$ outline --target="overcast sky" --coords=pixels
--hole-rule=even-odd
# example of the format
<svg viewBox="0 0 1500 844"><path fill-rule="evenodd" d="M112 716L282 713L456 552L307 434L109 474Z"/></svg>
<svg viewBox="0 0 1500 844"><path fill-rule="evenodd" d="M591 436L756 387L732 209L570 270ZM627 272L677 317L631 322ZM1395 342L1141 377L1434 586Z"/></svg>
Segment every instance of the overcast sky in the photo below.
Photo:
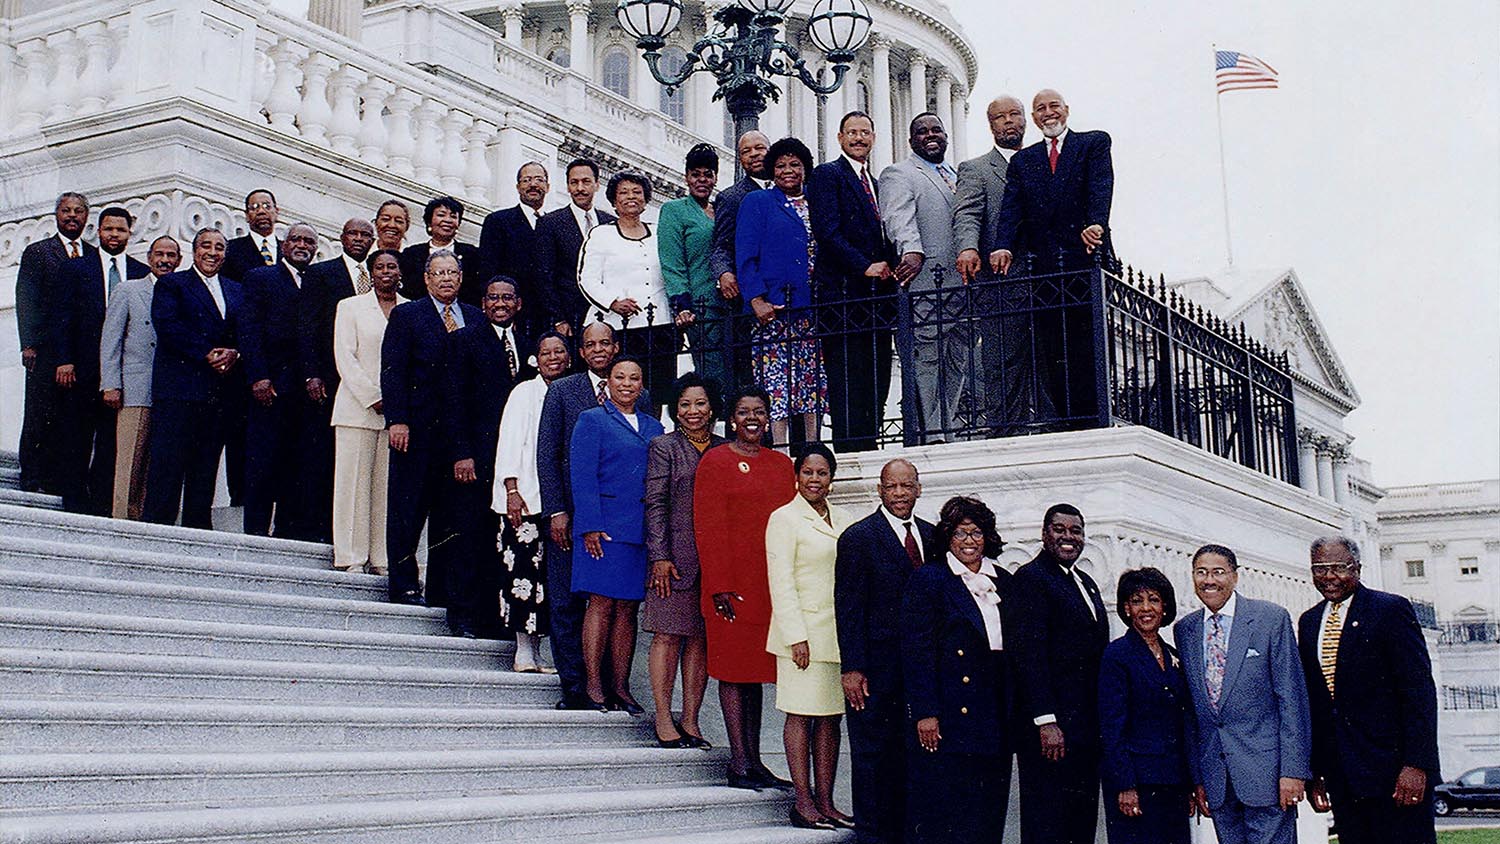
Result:
<svg viewBox="0 0 1500 844"><path fill-rule="evenodd" d="M1211 46L1258 55L1280 72L1281 89L1226 93L1222 100L1236 266L1251 269L1295 268L1364 402L1347 421L1356 454L1373 462L1374 481L1382 486L1500 477L1500 4L1492 0L1452 0L1422 9L1390 0L1323 2L1100 3L1095 0L1053 0L1045 4L950 0L950 7L978 46L980 69L967 128L971 151L990 143L982 112L994 93L1015 93L1026 102L1041 87L1055 87L1067 96L1075 129L1105 128L1113 136L1116 183L1112 222L1119 254L1133 265L1170 278L1214 273L1226 266ZM1041 136L1029 125L1027 144Z"/></svg>

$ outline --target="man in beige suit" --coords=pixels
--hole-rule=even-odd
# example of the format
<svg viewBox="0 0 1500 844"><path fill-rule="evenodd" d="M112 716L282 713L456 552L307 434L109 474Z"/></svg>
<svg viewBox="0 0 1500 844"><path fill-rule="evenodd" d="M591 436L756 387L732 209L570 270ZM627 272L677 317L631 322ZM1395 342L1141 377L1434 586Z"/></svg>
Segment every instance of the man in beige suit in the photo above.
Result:
<svg viewBox="0 0 1500 844"><path fill-rule="evenodd" d="M389 466L389 441L384 419L381 386L381 348L391 309L406 301L395 292L402 281L398 252L379 249L368 257L372 290L337 302L333 330L333 358L340 379L331 413L335 445L332 526L335 569L365 569L375 574L387 573L386 522Z"/></svg>

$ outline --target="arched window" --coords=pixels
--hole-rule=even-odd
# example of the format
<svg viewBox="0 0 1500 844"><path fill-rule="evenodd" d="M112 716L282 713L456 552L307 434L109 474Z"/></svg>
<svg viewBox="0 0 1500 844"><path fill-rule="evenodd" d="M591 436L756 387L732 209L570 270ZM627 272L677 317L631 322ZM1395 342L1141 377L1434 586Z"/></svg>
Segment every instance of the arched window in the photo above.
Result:
<svg viewBox="0 0 1500 844"><path fill-rule="evenodd" d="M601 65L601 84L607 89L623 97L630 97L630 72L631 56L625 49L618 47L611 47L604 55Z"/></svg>
<svg viewBox="0 0 1500 844"><path fill-rule="evenodd" d="M673 121L686 125L686 92L682 87L670 94L664 85L660 89L660 110ZM660 68L664 76L675 76L686 62L686 52L681 47L673 45L664 49L660 63Z"/></svg>
<svg viewBox="0 0 1500 844"><path fill-rule="evenodd" d="M557 46L548 51L546 59L561 67L566 68L570 67L570 52L568 46Z"/></svg>

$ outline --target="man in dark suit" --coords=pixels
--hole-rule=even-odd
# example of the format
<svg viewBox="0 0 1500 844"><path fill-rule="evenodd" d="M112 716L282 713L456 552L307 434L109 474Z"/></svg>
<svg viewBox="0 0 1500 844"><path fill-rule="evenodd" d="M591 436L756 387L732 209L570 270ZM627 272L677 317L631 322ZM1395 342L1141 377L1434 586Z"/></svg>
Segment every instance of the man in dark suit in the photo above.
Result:
<svg viewBox="0 0 1500 844"><path fill-rule="evenodd" d="M537 228L543 215L541 210L550 187L546 167L539 162L531 161L520 166L517 176L518 205L490 213L483 221L479 246L479 252L485 278L503 275L516 281L519 287L518 295L535 298L541 281L537 271Z"/></svg>
<svg viewBox="0 0 1500 844"><path fill-rule="evenodd" d="M458 635L473 634L493 638L499 635L498 605L495 599L499 585L496 550L497 517L491 510L499 423L512 388L527 376L525 350L533 346L520 325L521 300L514 280L498 275L490 282L482 301L483 321L476 321L450 334L445 370L446 407L450 415L445 426L452 469L450 499L462 551L454 557L449 576L448 624Z"/></svg>
<svg viewBox="0 0 1500 844"><path fill-rule="evenodd" d="M610 213L594 208L594 201L599 185L599 166L591 160L578 159L571 162L566 169L567 188L571 201L567 207L545 214L537 224L535 269L539 282L533 298L540 306L542 324L572 337L584 323L587 303L578 287L577 275L579 254L584 240L595 226L612 223L617 219Z"/></svg>
<svg viewBox="0 0 1500 844"><path fill-rule="evenodd" d="M1042 528L1042 550L1034 559L1017 570L1010 584L1014 603L1014 647L1009 646L1019 692L1018 743L1022 840L1026 844L1092 844L1095 839L1100 794L1097 683L1103 652L1109 640L1109 621L1095 581L1077 565L1085 544L1083 515L1070 504L1055 504L1046 511Z"/></svg>
<svg viewBox="0 0 1500 844"><path fill-rule="evenodd" d="M1305 612L1299 620L1299 647L1310 703L1312 735L1310 802L1318 812L1334 811L1340 841L1351 844L1432 844L1435 840L1431 788L1440 781L1436 693L1427 646L1409 599L1362 586L1359 546L1346 536L1329 536L1314 541L1310 551L1313 582L1325 599Z"/></svg>
<svg viewBox="0 0 1500 844"><path fill-rule="evenodd" d="M374 242L375 230L370 220L351 218L345 222L340 235L341 255L309 266L302 279L301 338L303 343L302 360L306 379L305 390L312 405L302 435L306 485L300 506L304 515L304 523L317 541L331 541L333 454L333 441L330 424L333 400L340 381L333 355L333 324L339 300L372 290L372 282L365 262Z"/></svg>
<svg viewBox="0 0 1500 844"><path fill-rule="evenodd" d="M211 511L220 453L225 447L225 405L230 394L246 389L239 364L244 304L240 284L220 276L227 240L216 229L201 229L193 239L193 267L161 278L154 288L151 314L158 342L153 371L153 398L144 520L164 524L177 522L180 502L183 527L212 528Z"/></svg>
<svg viewBox="0 0 1500 844"><path fill-rule="evenodd" d="M942 550L935 548L932 524L913 515L914 506L922 491L916 467L905 459L895 459L883 466L877 490L882 503L876 512L847 528L837 542L834 597L843 686L847 704L856 833L861 844L900 844L906 830L907 740L908 721L905 712L899 648L902 630L895 620L899 618L908 577L928 559L937 559Z"/></svg>
<svg viewBox="0 0 1500 844"><path fill-rule="evenodd" d="M244 277L245 320L243 367L253 401L248 411L245 503L243 518L244 532L251 535L270 535L274 519L276 537L311 540L319 538L318 532L305 523L303 506L306 468L301 441L314 405L306 389L308 377L303 366L302 314L309 306L302 280L317 246L317 234L309 224L299 223L288 228L281 246L283 259L276 265L251 269Z"/></svg>
<svg viewBox="0 0 1500 844"><path fill-rule="evenodd" d="M110 515L112 506L115 459L115 410L104 402L101 392L100 349L107 301L124 281L146 277L150 272L148 266L125 255L134 219L123 207L109 207L100 212L97 229L100 248L97 257L72 258L64 265L65 293L55 305L54 330L56 403L63 432L55 454L64 506L70 512Z"/></svg>
<svg viewBox="0 0 1500 844"><path fill-rule="evenodd" d="M398 603L423 604L416 554L424 521L428 523L426 604L446 607L449 562L457 552L453 508L441 498L451 485L452 461L447 460L444 370L449 333L485 320L477 308L457 301L462 275L457 257L442 250L428 258L426 296L397 306L391 313L382 344L381 393L391 448L387 518L387 537L390 601Z"/></svg>
<svg viewBox="0 0 1500 844"><path fill-rule="evenodd" d="M986 258L993 252L1010 161L1022 147L1026 126L1024 105L1015 97L1001 95L987 105L987 119L995 144L987 153L959 164L957 202L954 212L955 244L959 251L955 267L965 283L981 282L975 290L975 302L988 317L979 322L982 367L979 376L986 423L995 434L1010 433L1004 426L1033 420L1037 401L1029 317L1030 292L1025 284L1002 284Z"/></svg>
<svg viewBox="0 0 1500 844"><path fill-rule="evenodd" d="M414 244L401 252L403 282L400 294L413 301L427 296L425 276L429 255L445 250L457 255L462 273L462 280L457 301L477 308L482 297L484 284L483 265L478 249L474 245L456 240L464 212L463 204L452 196L439 196L429 201L424 208L423 219L429 238L428 242Z"/></svg>
<svg viewBox="0 0 1500 844"><path fill-rule="evenodd" d="M544 511L550 518L546 549L547 597L549 603L551 645L563 695L557 709L592 709L585 691L585 674L581 646L581 625L586 602L584 594L571 591L572 551L571 521L573 506L570 481L569 445L577 419L585 410L602 405L607 399L606 373L620 349L616 334L609 324L598 320L587 325L582 332L579 354L588 371L560 378L549 387L540 418L537 446L537 469Z"/></svg>
<svg viewBox="0 0 1500 844"><path fill-rule="evenodd" d="M720 191L713 201L714 220L709 257L709 268L721 297L732 306L733 314L744 311L736 274L735 243L738 210L741 202L749 192L768 188L771 183L765 159L771 145L768 137L757 129L744 133L736 142L736 157L743 176L727 189ZM750 379L751 372L747 322L730 318L725 324L732 345L731 376L724 385L726 396L737 385Z"/></svg>
<svg viewBox="0 0 1500 844"><path fill-rule="evenodd" d="M281 241L274 235L280 212L275 197L270 189L257 189L246 195L244 211L249 233L228 241L221 276L240 284L251 269L277 265L281 255ZM231 506L243 504L247 453L246 438L250 401L247 394L237 394L226 397L224 409L226 430L225 471Z"/></svg>
<svg viewBox="0 0 1500 844"><path fill-rule="evenodd" d="M81 240L90 213L87 199L81 193L67 192L58 197L53 214L58 235L31 243L23 250L16 281L16 312L22 364L25 371L25 402L19 452L22 490L61 493L61 475L53 460L56 442L62 434L61 421L56 411L55 318L55 311L67 284L63 271L64 262L79 257L97 258L97 248Z"/></svg>
<svg viewBox="0 0 1500 844"><path fill-rule="evenodd" d="M890 302L874 302L875 297L893 293L890 246L882 229L878 182L868 163L876 135L871 117L855 110L842 118L838 135L842 155L814 169L806 186L813 231L819 252L813 273L814 293L821 303L844 303L819 310L835 445L842 451L874 450L890 384L892 359L891 332L895 314Z"/></svg>

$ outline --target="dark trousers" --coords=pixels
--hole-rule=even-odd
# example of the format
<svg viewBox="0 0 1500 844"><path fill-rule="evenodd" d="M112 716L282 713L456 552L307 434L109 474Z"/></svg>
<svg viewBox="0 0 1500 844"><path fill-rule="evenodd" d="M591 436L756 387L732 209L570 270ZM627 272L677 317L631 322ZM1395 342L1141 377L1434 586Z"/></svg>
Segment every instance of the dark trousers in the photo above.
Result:
<svg viewBox="0 0 1500 844"><path fill-rule="evenodd" d="M224 446L225 474L231 507L244 505L245 476L246 478L248 410L252 400L247 389L239 388L228 392L223 401Z"/></svg>
<svg viewBox="0 0 1500 844"><path fill-rule="evenodd" d="M953 752L932 753L913 751L910 756L910 794L908 844L1000 844L1003 835L1009 795L1011 768L1009 754L972 754Z"/></svg>
<svg viewBox="0 0 1500 844"><path fill-rule="evenodd" d="M25 373L25 381L23 421L18 450L21 489L28 491L39 491L55 494L59 492L58 475L53 464L54 442L61 432L55 405L55 368L38 358L36 365Z"/></svg>
<svg viewBox="0 0 1500 844"><path fill-rule="evenodd" d="M453 631L463 630L489 636L497 635L499 629L498 604L497 549L498 523L490 508L493 486L493 467L487 471L481 464L476 482L461 485L449 479L448 499L453 510L457 551L447 558L448 623Z"/></svg>
<svg viewBox="0 0 1500 844"><path fill-rule="evenodd" d="M1414 806L1398 806L1389 794L1370 798L1356 798L1330 786L1330 795L1340 844L1435 844L1435 833L1431 781L1423 801Z"/></svg>
<svg viewBox="0 0 1500 844"><path fill-rule="evenodd" d="M663 406L674 400L672 387L676 377L677 365L677 354L680 347L680 340L676 327L669 321L664 325L660 324L627 328L621 334L621 346L623 354L634 357L642 364L644 388L649 391L653 404L648 412L659 419Z"/></svg>
<svg viewBox="0 0 1500 844"><path fill-rule="evenodd" d="M977 322L981 352L977 380L981 391L984 421L992 435L1007 436L1024 431L1028 425L1055 417L1050 392L1041 389L1038 382L1037 351L1041 340L1033 324L1031 284L1028 280L998 280L991 278L981 281L975 293L976 304L984 315Z"/></svg>
<svg viewBox="0 0 1500 844"><path fill-rule="evenodd" d="M1065 730L1066 752L1062 760L1054 762L1045 759L1041 754L1036 727L1027 725L1028 734L1018 754L1020 783L1021 836L1023 844L1091 844L1095 841L1100 793L1098 748L1076 742Z"/></svg>
<svg viewBox="0 0 1500 844"><path fill-rule="evenodd" d="M564 698L582 698L585 694L585 672L581 642L581 627L586 604L586 594L571 591L572 552L563 550L552 541L548 524L544 524L543 529L546 540L546 599L549 606L550 642Z"/></svg>
<svg viewBox="0 0 1500 844"><path fill-rule="evenodd" d="M116 411L103 403L97 383L87 384L79 382L69 389L57 389L54 406L58 409L60 434L53 457L65 509L69 512L108 516L112 511L116 444L115 429Z"/></svg>
<svg viewBox="0 0 1500 844"><path fill-rule="evenodd" d="M387 513L388 586L392 598L417 590L421 587L416 554L424 522L427 526L427 566L425 594L429 606L447 606L449 561L457 550L454 508L447 499L453 465L443 459L436 429L412 427L409 448L404 452L391 449Z"/></svg>
<svg viewBox="0 0 1500 844"><path fill-rule="evenodd" d="M852 810L856 821L856 835L859 844L901 844L906 827L907 781L907 731L909 727L899 686L885 682L877 675L869 680L871 694L863 711L846 708L851 759Z"/></svg>
<svg viewBox="0 0 1500 844"><path fill-rule="evenodd" d="M301 507L303 527L308 540L327 543L332 541L332 514L334 459L334 437L331 422L333 391L329 390L329 398L320 404L309 403L304 419L304 424L301 436L301 459L303 467Z"/></svg>
<svg viewBox="0 0 1500 844"><path fill-rule="evenodd" d="M894 309L888 301L854 299L820 310L817 329L823 338L823 369L828 375L828 404L834 425L834 446L839 451L870 451L875 447L886 400L891 392L891 326L895 321Z"/></svg>
<svg viewBox="0 0 1500 844"><path fill-rule="evenodd" d="M303 523L303 500L305 492L302 482L305 470L300 449L308 403L303 395L279 393L269 406L253 400L248 410L247 417L243 530L247 534L265 536L271 534L274 520L274 535L281 538L312 539Z"/></svg>
<svg viewBox="0 0 1500 844"><path fill-rule="evenodd" d="M173 525L178 520L180 503L181 524L186 527L212 529L211 511L218 471L220 453L224 449L223 428L223 408L220 400L192 401L158 398L153 403L148 448L149 460L146 495L142 515L144 521Z"/></svg>
<svg viewBox="0 0 1500 844"><path fill-rule="evenodd" d="M1189 788L1184 785L1140 785L1136 788L1142 813L1138 816L1127 817L1120 813L1116 795L1105 794L1105 818L1109 844L1189 844L1191 837L1188 812Z"/></svg>

